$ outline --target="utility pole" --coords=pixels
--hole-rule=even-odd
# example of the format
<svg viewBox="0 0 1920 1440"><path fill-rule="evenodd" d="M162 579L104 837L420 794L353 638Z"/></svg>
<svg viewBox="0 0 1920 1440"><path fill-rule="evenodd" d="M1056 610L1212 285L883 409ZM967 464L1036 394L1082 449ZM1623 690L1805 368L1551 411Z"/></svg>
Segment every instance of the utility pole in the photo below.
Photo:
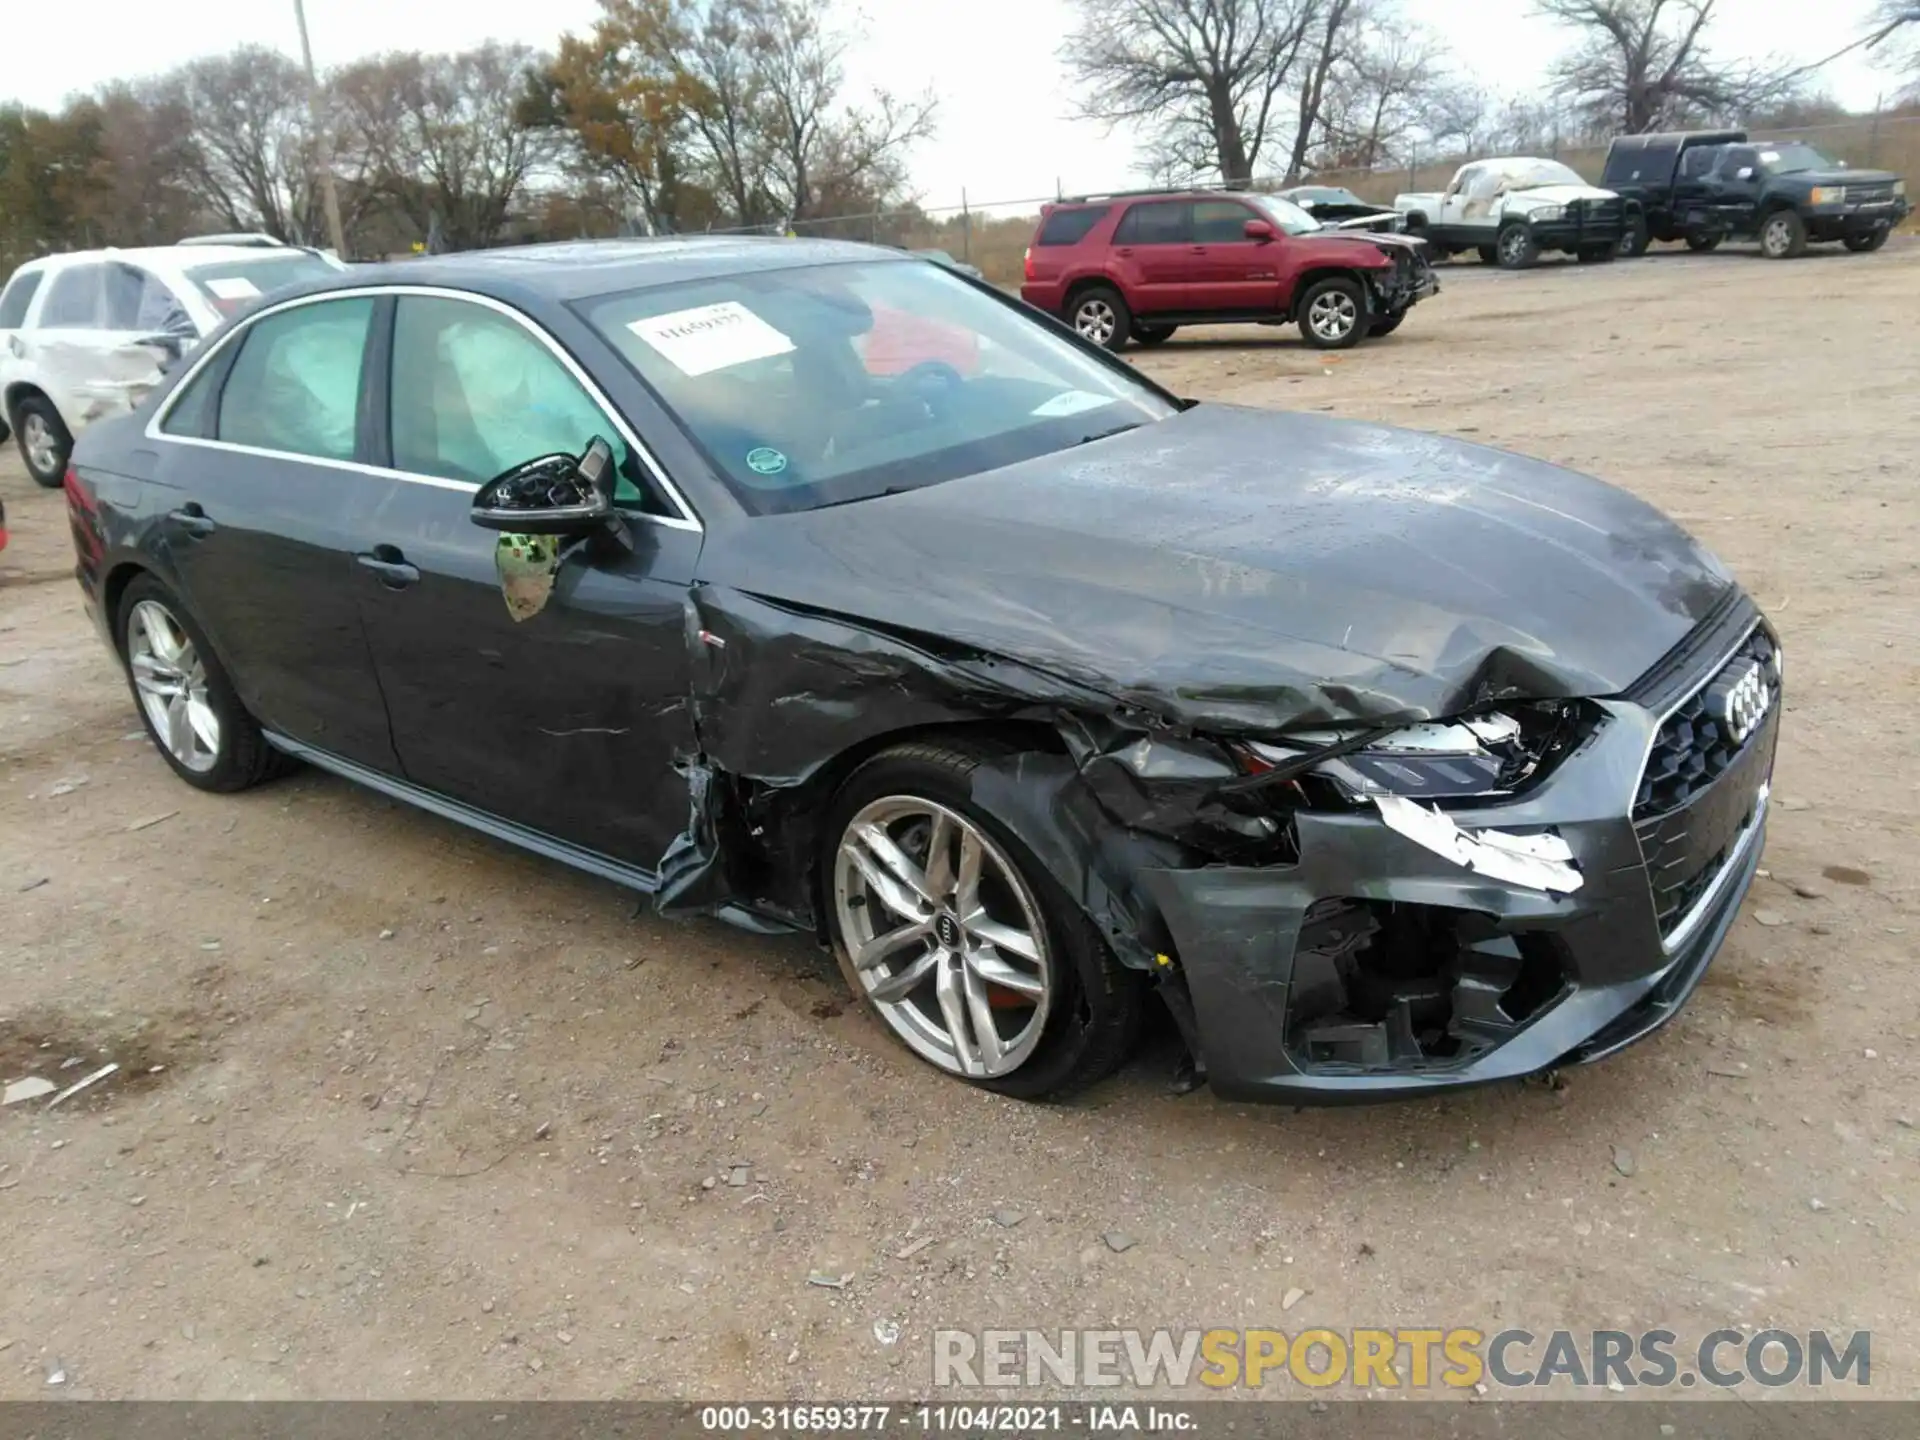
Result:
<svg viewBox="0 0 1920 1440"><path fill-rule="evenodd" d="M333 170L330 138L323 114L319 87L310 45L303 0L293 0L309 89L309 110L322 191L323 204L332 248L342 261L347 258Z"/></svg>

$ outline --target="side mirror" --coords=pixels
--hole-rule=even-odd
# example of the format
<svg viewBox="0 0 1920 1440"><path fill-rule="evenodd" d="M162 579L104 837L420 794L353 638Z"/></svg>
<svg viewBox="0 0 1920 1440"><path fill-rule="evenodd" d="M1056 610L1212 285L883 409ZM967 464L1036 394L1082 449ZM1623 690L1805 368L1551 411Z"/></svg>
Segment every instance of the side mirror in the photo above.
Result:
<svg viewBox="0 0 1920 1440"><path fill-rule="evenodd" d="M1246 238L1258 242L1269 242L1275 239L1275 230L1270 222L1259 219L1250 219L1244 223L1243 232Z"/></svg>
<svg viewBox="0 0 1920 1440"><path fill-rule="evenodd" d="M585 535L604 525L615 513L612 496L613 458L609 443L596 436L579 457L563 454L543 456L514 467L482 486L473 499L471 521L484 529L526 535Z"/></svg>

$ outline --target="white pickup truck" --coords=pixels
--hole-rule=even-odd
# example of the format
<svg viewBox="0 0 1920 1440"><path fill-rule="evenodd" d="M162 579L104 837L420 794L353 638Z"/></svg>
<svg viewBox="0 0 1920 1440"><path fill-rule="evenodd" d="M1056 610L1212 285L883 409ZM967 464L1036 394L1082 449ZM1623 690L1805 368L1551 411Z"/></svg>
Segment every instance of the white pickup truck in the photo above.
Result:
<svg viewBox="0 0 1920 1440"><path fill-rule="evenodd" d="M1506 157L1473 161L1461 166L1444 192L1401 193L1393 203L1408 233L1424 237L1437 256L1474 249L1485 262L1515 269L1530 267L1545 250L1571 253L1583 262L1611 260L1617 252L1624 229L1624 205L1617 193L1588 185L1574 170L1558 161L1529 157Z"/></svg>

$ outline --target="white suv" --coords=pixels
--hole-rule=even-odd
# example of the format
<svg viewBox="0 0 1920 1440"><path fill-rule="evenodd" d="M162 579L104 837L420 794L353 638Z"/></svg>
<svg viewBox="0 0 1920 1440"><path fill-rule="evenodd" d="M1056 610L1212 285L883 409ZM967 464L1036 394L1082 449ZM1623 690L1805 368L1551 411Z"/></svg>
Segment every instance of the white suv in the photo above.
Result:
<svg viewBox="0 0 1920 1440"><path fill-rule="evenodd" d="M158 382L163 364L170 364L228 317L269 293L345 268L331 256L293 247L183 243L179 246L79 252L42 258L20 266L0 294L0 442L14 432L28 469L39 484L54 488L62 482L74 435L94 420L131 409Z"/></svg>

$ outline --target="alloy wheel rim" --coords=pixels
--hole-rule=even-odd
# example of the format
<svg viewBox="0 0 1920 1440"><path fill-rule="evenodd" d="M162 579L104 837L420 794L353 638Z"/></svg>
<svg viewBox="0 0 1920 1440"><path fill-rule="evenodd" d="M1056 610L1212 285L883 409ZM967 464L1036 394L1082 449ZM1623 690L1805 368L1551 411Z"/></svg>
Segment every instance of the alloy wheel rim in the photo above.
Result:
<svg viewBox="0 0 1920 1440"><path fill-rule="evenodd" d="M1508 232L1501 242L1504 255L1511 262L1516 262L1524 256L1526 247L1525 235L1523 231L1516 229Z"/></svg>
<svg viewBox="0 0 1920 1440"><path fill-rule="evenodd" d="M176 762L196 773L206 773L219 761L222 727L208 697L206 669L191 639L166 607L153 600L142 600L133 609L128 628L129 663L138 697L152 732Z"/></svg>
<svg viewBox="0 0 1920 1440"><path fill-rule="evenodd" d="M1764 238L1765 248L1771 253L1782 253L1788 248L1790 237L1786 221L1775 219L1767 224Z"/></svg>
<svg viewBox="0 0 1920 1440"><path fill-rule="evenodd" d="M1330 291L1315 298L1309 310L1309 323L1316 335L1329 340L1337 340L1345 337L1357 323L1358 308L1350 295L1340 291Z"/></svg>
<svg viewBox="0 0 1920 1440"><path fill-rule="evenodd" d="M1098 343L1104 344L1111 339L1116 327L1116 318L1110 305L1103 301L1095 300L1083 303L1078 312L1077 328L1083 336Z"/></svg>
<svg viewBox="0 0 1920 1440"><path fill-rule="evenodd" d="M947 1072L975 1079L1009 1075L1029 1059L1040 1041L1050 1012L1052 960L1037 902L1006 853L977 825L951 809L915 796L890 796L869 803L851 819L839 843L834 862L834 906L839 933L858 981L884 1020L914 1052Z"/></svg>
<svg viewBox="0 0 1920 1440"><path fill-rule="evenodd" d="M35 470L43 474L52 473L58 462L58 443L43 417L37 414L29 414L22 423L22 435L29 458Z"/></svg>

